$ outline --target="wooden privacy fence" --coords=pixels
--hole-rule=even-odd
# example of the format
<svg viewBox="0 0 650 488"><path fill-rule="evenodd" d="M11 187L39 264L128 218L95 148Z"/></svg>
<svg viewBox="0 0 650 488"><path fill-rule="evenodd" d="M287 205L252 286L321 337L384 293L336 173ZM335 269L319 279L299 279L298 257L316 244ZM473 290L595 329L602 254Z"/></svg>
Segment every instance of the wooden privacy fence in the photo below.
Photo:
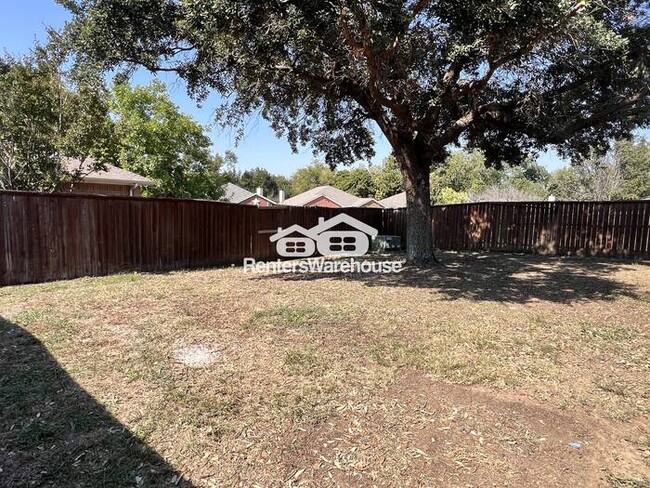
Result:
<svg viewBox="0 0 650 488"><path fill-rule="evenodd" d="M331 218L342 210L310 207L261 208L208 201L66 194L45 194L22 192L0 192L0 285L63 279L92 275L104 275L126 270L157 271L181 268L203 267L242 262L243 258L274 259L278 257L269 238L278 228L298 224L308 228L318 224L318 217ZM378 229L382 227L382 211L378 209L361 209L344 209L350 215Z"/></svg>
<svg viewBox="0 0 650 488"><path fill-rule="evenodd" d="M274 246L268 239L278 228L298 224L308 228L317 224L319 217L330 218L342 211L379 230L380 234L406 235L406 210L300 207L260 208L207 201L126 197L108 197L74 194L45 194L22 192L0 192L0 285L71 278L90 275L102 275L128 270L155 271L239 263L246 257L269 260L278 258ZM551 254L576 254L650 258L650 201L630 202L572 202L482 203L432 207L432 225L436 247L445 250L535 252Z"/></svg>
<svg viewBox="0 0 650 488"><path fill-rule="evenodd" d="M480 203L439 206L432 207L432 227L436 247L442 250L528 252L563 255L591 255L642 258L650 258L650 200L638 201L600 202L510 202ZM393 211L393 216L384 216L385 230L404 236L406 232L406 210Z"/></svg>
<svg viewBox="0 0 650 488"><path fill-rule="evenodd" d="M543 202L513 203L483 203L441 207L434 207L433 218L437 246L443 249L458 249L521 252L536 252L546 254L575 255L594 255L628 257L650 257L650 201L633 201L629 202Z"/></svg>

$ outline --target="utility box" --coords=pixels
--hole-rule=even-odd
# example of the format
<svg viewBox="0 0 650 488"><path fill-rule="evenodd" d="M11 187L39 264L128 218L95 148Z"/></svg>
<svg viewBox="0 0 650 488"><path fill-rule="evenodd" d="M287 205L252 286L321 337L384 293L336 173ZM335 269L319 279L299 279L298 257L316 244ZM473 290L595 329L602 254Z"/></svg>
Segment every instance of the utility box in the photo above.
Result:
<svg viewBox="0 0 650 488"><path fill-rule="evenodd" d="M397 251L401 250L401 236L387 235L378 235L372 238L372 251L377 252Z"/></svg>

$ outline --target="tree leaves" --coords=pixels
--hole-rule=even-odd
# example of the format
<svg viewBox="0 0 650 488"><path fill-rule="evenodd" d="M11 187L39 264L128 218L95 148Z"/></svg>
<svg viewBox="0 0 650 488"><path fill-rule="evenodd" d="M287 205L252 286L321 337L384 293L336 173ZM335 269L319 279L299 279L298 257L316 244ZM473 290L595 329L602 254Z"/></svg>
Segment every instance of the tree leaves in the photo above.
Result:
<svg viewBox="0 0 650 488"><path fill-rule="evenodd" d="M119 164L126 169L151 178L156 182L155 186L147 189L148 193L158 196L166 196L184 198L208 198L217 199L221 194L221 186L226 181L220 173L222 160L212 157L210 150L211 142L205 133L205 129L188 115L183 114L170 100L164 85L159 82L154 82L146 87L132 87L127 84L114 84L111 111L114 118L114 128Z"/></svg>
<svg viewBox="0 0 650 488"><path fill-rule="evenodd" d="M110 132L107 94L101 77L89 69L75 77L61 71L58 60L43 49L38 48L33 56L22 59L7 58L0 60L0 170L0 188L42 191L53 191L66 176L62 168L62 159L67 156L83 161L90 156L97 161L96 166L101 167L108 154L103 150L109 145Z"/></svg>

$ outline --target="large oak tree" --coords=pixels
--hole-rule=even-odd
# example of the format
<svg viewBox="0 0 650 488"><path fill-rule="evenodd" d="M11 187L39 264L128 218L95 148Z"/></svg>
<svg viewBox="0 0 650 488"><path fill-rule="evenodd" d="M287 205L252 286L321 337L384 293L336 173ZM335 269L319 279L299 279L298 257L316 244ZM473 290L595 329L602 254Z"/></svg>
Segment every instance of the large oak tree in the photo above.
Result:
<svg viewBox="0 0 650 488"><path fill-rule="evenodd" d="M612 137L627 136L633 128L649 123L649 51L648 2L633 0L588 1L548 0L530 1L498 0L60 0L74 15L65 32L80 61L98 64L107 69L123 63L141 65L153 71L173 71L187 81L192 93L200 98L212 89L227 96L228 104L221 113L228 123L240 122L257 110L294 146L308 142L332 164L348 163L373 154L373 120L393 147L406 181L408 222L407 243L409 260L422 263L432 259L429 182L430 168L443 162L450 146L461 142L484 151L489 163L518 162L529 152L552 143L565 155L585 154L590 146L603 149Z"/></svg>

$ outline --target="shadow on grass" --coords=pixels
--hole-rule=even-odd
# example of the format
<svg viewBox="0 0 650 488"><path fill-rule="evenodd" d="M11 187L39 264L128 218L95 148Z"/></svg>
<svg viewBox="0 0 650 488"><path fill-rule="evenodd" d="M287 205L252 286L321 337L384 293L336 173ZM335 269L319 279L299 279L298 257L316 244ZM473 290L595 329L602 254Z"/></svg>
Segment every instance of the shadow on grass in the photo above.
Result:
<svg viewBox="0 0 650 488"><path fill-rule="evenodd" d="M173 468L157 453L137 438L76 383L49 353L40 341L20 327L0 317L0 469L0 487L127 487L193 486L183 480L174 486L172 479L176 474Z"/></svg>
<svg viewBox="0 0 650 488"><path fill-rule="evenodd" d="M439 257L442 264L422 269L407 267L397 274L350 273L337 275L317 273L299 274L261 275L259 279L282 279L290 281L305 281L336 278L359 281L370 287L379 286L427 288L440 294L443 300L471 299L481 301L491 301L521 303L538 300L565 303L593 300L610 300L619 297L641 298L636 288L613 279L612 274L629 266L630 262L601 258L563 258L533 255L499 254L470 254L442 253Z"/></svg>

